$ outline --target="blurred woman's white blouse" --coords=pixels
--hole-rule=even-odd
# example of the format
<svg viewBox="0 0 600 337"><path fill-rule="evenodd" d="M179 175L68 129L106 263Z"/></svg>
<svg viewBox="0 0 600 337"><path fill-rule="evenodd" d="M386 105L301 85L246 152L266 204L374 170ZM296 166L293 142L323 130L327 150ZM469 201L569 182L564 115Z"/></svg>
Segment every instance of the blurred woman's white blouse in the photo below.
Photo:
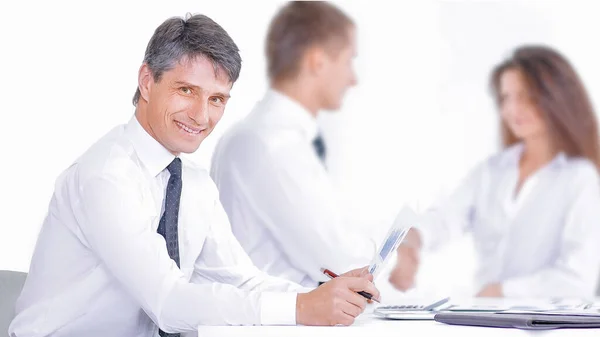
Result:
<svg viewBox="0 0 600 337"><path fill-rule="evenodd" d="M473 170L451 196L423 215L422 222L418 225L425 249L431 250L466 231L472 232L478 261L475 284L479 290L487 284L500 282L505 297L586 297L594 295L600 272L600 183L596 167L586 159L570 158L561 152L549 163L530 176L522 185L520 190L516 192L519 176L519 162L524 146L520 144L509 148L485 161Z"/></svg>

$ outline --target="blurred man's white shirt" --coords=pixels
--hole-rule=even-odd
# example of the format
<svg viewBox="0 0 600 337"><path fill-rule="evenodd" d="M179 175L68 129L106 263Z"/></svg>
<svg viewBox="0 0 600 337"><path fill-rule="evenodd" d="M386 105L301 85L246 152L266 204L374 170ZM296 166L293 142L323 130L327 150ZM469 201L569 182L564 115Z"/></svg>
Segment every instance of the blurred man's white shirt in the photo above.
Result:
<svg viewBox="0 0 600 337"><path fill-rule="evenodd" d="M355 268L366 266L371 260L387 229L374 225L366 230L361 230L350 218L323 164L313 148L313 141L319 133L315 117L297 102L274 90L270 90L245 119L226 132L217 147L212 160L211 175L219 190L221 201L229 217L234 234L257 266L271 275L283 277L306 286L313 286L328 279L321 273L320 268L327 268L339 273Z"/></svg>

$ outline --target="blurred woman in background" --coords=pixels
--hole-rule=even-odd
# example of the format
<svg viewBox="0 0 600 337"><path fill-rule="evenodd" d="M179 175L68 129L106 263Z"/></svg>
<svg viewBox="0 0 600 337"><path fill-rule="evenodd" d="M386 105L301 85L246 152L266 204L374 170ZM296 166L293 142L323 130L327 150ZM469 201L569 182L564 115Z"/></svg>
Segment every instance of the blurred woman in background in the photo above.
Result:
<svg viewBox="0 0 600 337"><path fill-rule="evenodd" d="M422 220L409 234L398 250L398 262L390 277L390 282L398 289L404 291L413 287L419 264L419 251L436 249L457 235L468 231L472 232L478 260L475 283L478 296L505 297L586 297L594 295L600 273L600 182L598 172L600 165L599 143L596 117L582 82L569 62L555 50L539 46L525 46L515 50L510 58L496 67L492 73L491 84L500 114L504 149L475 168L449 198L423 215Z"/></svg>

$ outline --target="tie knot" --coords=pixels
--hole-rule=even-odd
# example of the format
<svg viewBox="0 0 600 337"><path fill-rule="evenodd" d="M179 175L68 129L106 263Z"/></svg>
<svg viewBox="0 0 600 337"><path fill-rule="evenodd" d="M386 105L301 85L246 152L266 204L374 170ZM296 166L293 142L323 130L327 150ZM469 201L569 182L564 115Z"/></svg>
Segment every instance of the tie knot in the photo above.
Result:
<svg viewBox="0 0 600 337"><path fill-rule="evenodd" d="M168 170L172 176L181 177L182 168L182 164L180 158L176 157L167 167Z"/></svg>

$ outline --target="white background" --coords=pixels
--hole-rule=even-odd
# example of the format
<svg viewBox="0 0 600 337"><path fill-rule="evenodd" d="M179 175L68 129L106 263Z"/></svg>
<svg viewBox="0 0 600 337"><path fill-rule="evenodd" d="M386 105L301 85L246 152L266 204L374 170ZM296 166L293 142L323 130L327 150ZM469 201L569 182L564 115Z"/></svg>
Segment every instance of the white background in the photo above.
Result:
<svg viewBox="0 0 600 337"><path fill-rule="evenodd" d="M488 91L488 76L493 66L507 56L511 49L522 43L542 43L555 46L567 56L579 71L595 103L600 102L600 63L598 7L593 1L484 1L445 2L420 0L402 1L337 1L358 25L359 55L355 62L360 84L349 92L341 112L322 116L321 121L329 148L331 173L349 198L359 203L361 212L374 223L391 218L404 201L422 210L434 201L450 192L473 165L498 150L497 115ZM133 113L131 99L136 87L137 74L147 42L155 29L165 18L190 12L206 14L222 25L239 45L243 61L242 71L220 125L192 158L208 167L212 150L223 131L248 113L267 87L263 47L267 26L281 1L194 1L47 2L43 1L1 2L0 7L0 111L3 117L0 126L0 269L27 271L37 235L46 212L56 177L96 140L117 124L126 123ZM419 280L419 291L444 293L466 289L471 279L474 261L468 237L437 254L427 256Z"/></svg>

